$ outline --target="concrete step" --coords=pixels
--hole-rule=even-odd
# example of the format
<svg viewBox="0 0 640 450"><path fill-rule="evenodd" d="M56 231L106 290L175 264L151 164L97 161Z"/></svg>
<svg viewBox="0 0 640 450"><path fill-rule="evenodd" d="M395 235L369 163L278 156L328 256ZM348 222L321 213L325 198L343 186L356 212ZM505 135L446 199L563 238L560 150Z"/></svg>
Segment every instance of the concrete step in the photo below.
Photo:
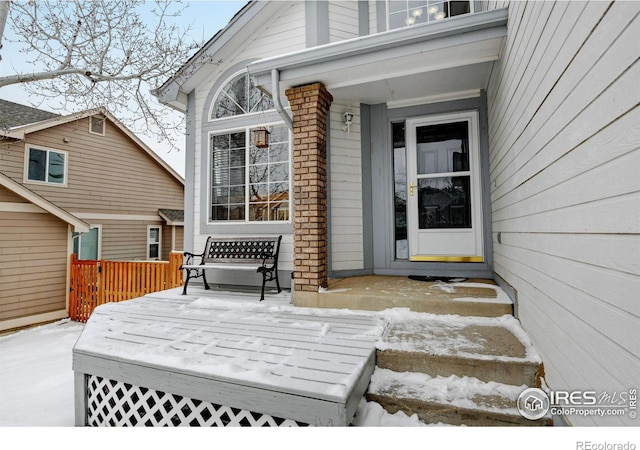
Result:
<svg viewBox="0 0 640 450"><path fill-rule="evenodd" d="M516 408L517 398L527 385L517 386L494 382L484 382L476 378L451 376L447 377L434 377L421 373L404 372L400 373L385 369L375 368L366 396L368 401L376 402L391 414L402 411L411 417L415 413L423 423L477 426L538 426L551 425L550 416L534 421L524 418Z"/></svg>
<svg viewBox="0 0 640 450"><path fill-rule="evenodd" d="M512 385L522 385L535 386L541 360L519 322L514 316L506 315L498 318L472 317L412 313L408 314L398 311L395 318L392 314L389 326L377 344L376 366L398 372L421 372L433 377L444 376L473 377L486 382L497 382Z"/></svg>
<svg viewBox="0 0 640 450"><path fill-rule="evenodd" d="M451 314L468 316L497 317L513 313L513 304L506 294L492 280L476 279L449 283L416 281L403 276L385 276L372 275L337 279L330 279L328 289L317 292L295 292L293 301L296 306L323 308L345 308L362 310L379 311L392 308L408 308L413 311L437 314Z"/></svg>

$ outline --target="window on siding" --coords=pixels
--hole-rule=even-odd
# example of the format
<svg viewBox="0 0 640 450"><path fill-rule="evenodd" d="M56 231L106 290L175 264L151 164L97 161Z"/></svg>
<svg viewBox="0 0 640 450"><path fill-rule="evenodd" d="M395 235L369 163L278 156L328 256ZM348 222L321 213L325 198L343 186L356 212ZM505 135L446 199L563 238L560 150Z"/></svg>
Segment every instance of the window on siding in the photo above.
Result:
<svg viewBox="0 0 640 450"><path fill-rule="evenodd" d="M81 234L73 232L73 252L79 260L96 260L100 258L100 226L95 226L90 228L89 232Z"/></svg>
<svg viewBox="0 0 640 450"><path fill-rule="evenodd" d="M472 1L454 1L432 0L387 0L388 22L388 29L394 29L423 23L427 23L437 21L454 16L473 12Z"/></svg>
<svg viewBox="0 0 640 450"><path fill-rule="evenodd" d="M57 151L30 147L27 151L28 156L27 167L27 181L39 182L57 185L62 185L66 184L66 170L67 156L66 152Z"/></svg>
<svg viewBox="0 0 640 450"><path fill-rule="evenodd" d="M89 124L90 124L90 130L89 128L90 133L105 136L105 117L101 116L91 116Z"/></svg>
<svg viewBox="0 0 640 450"><path fill-rule="evenodd" d="M161 244L161 227L157 226L148 226L148 242L147 259L154 260L160 260Z"/></svg>
<svg viewBox="0 0 640 450"><path fill-rule="evenodd" d="M261 112L274 109L273 101L269 95L257 88L254 77L250 76L246 72L235 76L228 81L220 90L214 100L210 118L214 119Z"/></svg>
<svg viewBox="0 0 640 450"><path fill-rule="evenodd" d="M252 142L252 126L237 131L212 135L210 141L211 151L211 207L209 219L213 222L230 221L253 222L288 221L290 217L289 209L290 175L290 139L289 130L282 124L268 126L270 142L268 148L256 148Z"/></svg>

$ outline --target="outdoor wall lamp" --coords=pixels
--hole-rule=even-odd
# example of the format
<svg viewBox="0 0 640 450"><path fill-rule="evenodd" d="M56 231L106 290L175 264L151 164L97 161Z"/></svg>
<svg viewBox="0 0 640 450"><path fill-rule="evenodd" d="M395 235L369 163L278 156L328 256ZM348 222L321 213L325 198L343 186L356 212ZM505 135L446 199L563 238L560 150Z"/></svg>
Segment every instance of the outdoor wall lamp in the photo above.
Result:
<svg viewBox="0 0 640 450"><path fill-rule="evenodd" d="M343 120L342 129L348 133L350 132L350 126L352 125L354 116L355 114L351 111L349 110L343 114Z"/></svg>

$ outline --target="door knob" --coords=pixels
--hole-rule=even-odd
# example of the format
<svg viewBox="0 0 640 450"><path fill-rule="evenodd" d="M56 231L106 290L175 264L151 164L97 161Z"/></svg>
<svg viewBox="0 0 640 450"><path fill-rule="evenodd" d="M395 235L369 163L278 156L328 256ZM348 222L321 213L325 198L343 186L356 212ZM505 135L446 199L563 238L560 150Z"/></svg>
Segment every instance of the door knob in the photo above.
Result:
<svg viewBox="0 0 640 450"><path fill-rule="evenodd" d="M412 198L414 195L414 185L413 181L411 181L409 187L409 193Z"/></svg>

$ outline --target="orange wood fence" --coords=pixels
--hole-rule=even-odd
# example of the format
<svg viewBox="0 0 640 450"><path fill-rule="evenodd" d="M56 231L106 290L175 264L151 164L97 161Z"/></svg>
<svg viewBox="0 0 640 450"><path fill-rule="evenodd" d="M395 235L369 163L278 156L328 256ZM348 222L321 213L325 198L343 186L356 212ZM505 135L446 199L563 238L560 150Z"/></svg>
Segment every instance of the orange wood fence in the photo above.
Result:
<svg viewBox="0 0 640 450"><path fill-rule="evenodd" d="M183 259L183 252L171 252L169 261L118 261L96 260L77 260L73 254L71 260L69 308L69 316L73 321L86 322L95 308L103 303L118 302L142 296L146 294L181 286L183 282L182 273L179 269Z"/></svg>

